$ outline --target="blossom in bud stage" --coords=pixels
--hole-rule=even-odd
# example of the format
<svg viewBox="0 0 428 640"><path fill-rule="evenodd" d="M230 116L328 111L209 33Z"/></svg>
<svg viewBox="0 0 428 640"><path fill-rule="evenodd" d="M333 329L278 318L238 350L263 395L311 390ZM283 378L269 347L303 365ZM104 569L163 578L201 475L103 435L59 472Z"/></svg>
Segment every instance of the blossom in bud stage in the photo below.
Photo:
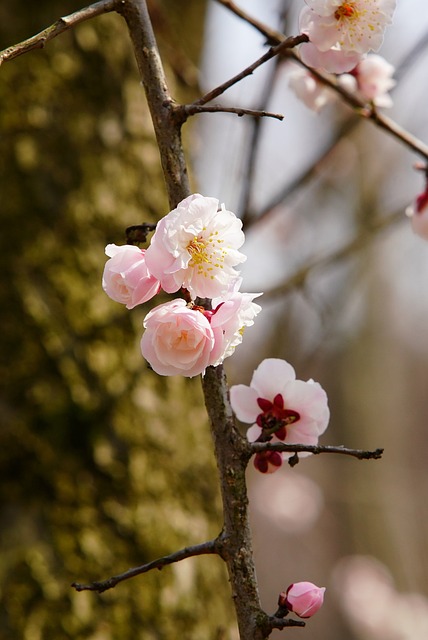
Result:
<svg viewBox="0 0 428 640"><path fill-rule="evenodd" d="M247 437L250 442L281 441L290 444L316 445L319 437L327 427L329 419L329 411L326 393L319 384L311 380L306 382L296 379L294 368L284 360L272 358L263 360L254 373L249 387L241 384L230 387L231 407L240 421L254 424L247 430ZM254 464L258 470L265 473L275 471L279 466L277 457L266 456L264 452L255 455ZM281 458L286 459L292 455L291 453L282 453ZM310 455L301 452L301 456Z"/></svg>
<svg viewBox="0 0 428 640"><path fill-rule="evenodd" d="M361 59L363 54L355 52L350 52L344 51L336 46L331 48L326 51L320 51L313 43L309 42L300 45L299 50L300 57L304 63L311 67L333 73L338 74L348 72L355 68Z"/></svg>
<svg viewBox="0 0 428 640"><path fill-rule="evenodd" d="M103 288L109 297L116 301L126 305L129 310L149 300L160 291L160 282L148 270L145 259L145 251L133 245L118 246L114 244L108 244L105 250L106 255L110 257L105 266L102 281Z"/></svg>
<svg viewBox="0 0 428 640"><path fill-rule="evenodd" d="M310 41L321 51L326 51L332 47L338 46L341 50L363 54L371 50L377 51L382 44L385 27L391 23L397 0L350 0L346 2L339 0L305 0L307 6L302 11L299 22L300 30L309 36Z"/></svg>
<svg viewBox="0 0 428 640"><path fill-rule="evenodd" d="M381 107L392 107L392 102L391 98L387 92L396 84L392 77L395 70L394 66L387 62L383 57L376 54L370 54L359 63L353 72L357 80L358 89L362 96L369 101L373 101L376 106Z"/></svg>
<svg viewBox="0 0 428 640"><path fill-rule="evenodd" d="M158 306L148 313L144 321L145 330L140 344L143 357L148 361L154 371L161 375L180 375L191 377L202 374L211 362L211 353L215 344L214 333L206 316L198 310L189 308L183 299L177 299Z"/></svg>
<svg viewBox="0 0 428 640"><path fill-rule="evenodd" d="M160 220L146 253L146 261L149 269L160 281L163 289L169 293L177 292L181 287L186 288L192 297L214 298L227 292L239 275L234 268L237 264L244 262L246 257L238 251L244 241L241 221L231 212L226 210L223 204L220 209L218 199L203 196L199 194L193 194L178 204L177 208L173 210Z"/></svg>
<svg viewBox="0 0 428 640"><path fill-rule="evenodd" d="M406 215L411 218L412 227L414 232L426 240L428 240L428 181L425 191L416 198L415 202L406 209Z"/></svg>
<svg viewBox="0 0 428 640"><path fill-rule="evenodd" d="M335 100L336 97L333 92L317 80L309 70L293 65L293 69L289 74L289 85L297 97L311 110L318 112L329 103Z"/></svg>
<svg viewBox="0 0 428 640"><path fill-rule="evenodd" d="M323 603L325 588L321 588L310 582L298 582L289 586L286 592L281 592L278 602L279 606L286 608L302 618L308 618L314 615L321 607Z"/></svg>

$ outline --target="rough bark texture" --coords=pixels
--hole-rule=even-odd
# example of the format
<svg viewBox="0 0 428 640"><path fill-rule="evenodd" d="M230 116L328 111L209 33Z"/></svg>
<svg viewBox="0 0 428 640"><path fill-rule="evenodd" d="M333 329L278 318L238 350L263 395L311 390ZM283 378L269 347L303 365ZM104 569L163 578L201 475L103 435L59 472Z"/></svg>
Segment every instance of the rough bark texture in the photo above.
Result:
<svg viewBox="0 0 428 640"><path fill-rule="evenodd" d="M152 117L168 194L170 206L175 207L179 202L190 194L186 165L181 140L181 123L176 120L171 97L169 93L162 64L153 31L146 3L141 0L124 0L118 10L124 18L127 24L133 44L136 59Z"/></svg>
<svg viewBox="0 0 428 640"><path fill-rule="evenodd" d="M228 390L223 366L207 369L203 384L206 404L210 420L220 478L224 517L222 556L227 564L238 621L241 640L262 640L267 636L260 627L266 628L267 616L261 611L254 566L248 517L248 502L245 478L245 470L248 459L248 449L245 441L235 428L228 396ZM180 133L181 123L175 118L171 100L146 5L143 0L125 0L120 10L128 25L154 125L171 206L175 206L182 199L188 196L190 192Z"/></svg>

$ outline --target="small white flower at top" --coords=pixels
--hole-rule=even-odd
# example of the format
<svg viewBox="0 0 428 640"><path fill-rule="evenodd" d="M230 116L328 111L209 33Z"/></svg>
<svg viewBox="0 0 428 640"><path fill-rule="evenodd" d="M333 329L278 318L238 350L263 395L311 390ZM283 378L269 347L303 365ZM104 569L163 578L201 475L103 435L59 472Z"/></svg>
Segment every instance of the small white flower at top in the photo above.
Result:
<svg viewBox="0 0 428 640"><path fill-rule="evenodd" d="M192 298L214 298L228 292L239 276L234 267L247 259L239 250L245 240L242 230L242 222L231 212L225 209L224 204L219 209L219 200L194 194L179 203L177 207L160 220L146 252L146 263L151 273L160 280L163 290L171 294L183 287L188 290Z"/></svg>
<svg viewBox="0 0 428 640"><path fill-rule="evenodd" d="M263 360L254 373L249 387L241 384L230 387L230 397L232 408L238 419L246 423L255 423L247 430L247 437L250 442L284 442L290 444L317 445L319 437L327 427L330 416L326 394L320 385L312 380L306 382L296 379L294 368L285 360L271 358ZM292 454L272 451L255 454L254 465L261 473L272 473L282 465L283 460L289 458ZM310 455L301 452L301 456Z"/></svg>
<svg viewBox="0 0 428 640"><path fill-rule="evenodd" d="M382 44L385 28L392 22L392 18L396 5L396 0L352 0L345 2L338 0L305 0L307 6L302 11L300 18L300 28L303 33L307 33L311 42L321 51L326 51L331 48L337 46L343 51L364 54L371 50L376 51Z"/></svg>

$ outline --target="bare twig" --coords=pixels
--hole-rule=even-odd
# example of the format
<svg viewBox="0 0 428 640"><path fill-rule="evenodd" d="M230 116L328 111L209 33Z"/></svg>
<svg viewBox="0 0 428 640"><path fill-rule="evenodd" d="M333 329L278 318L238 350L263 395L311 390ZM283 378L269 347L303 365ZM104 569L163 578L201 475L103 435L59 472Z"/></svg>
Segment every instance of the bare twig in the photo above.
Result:
<svg viewBox="0 0 428 640"><path fill-rule="evenodd" d="M366 459L377 459L381 458L384 450L380 448L372 451L366 450L351 449L343 446L319 445L312 445L290 444L279 442L254 442L249 444L249 449L253 454L267 451L290 452L297 454L307 452L317 455L327 453L341 454L357 458L361 460Z"/></svg>
<svg viewBox="0 0 428 640"><path fill-rule="evenodd" d="M195 114L204 113L215 113L220 112L236 114L240 117L247 115L251 116L255 118L268 117L282 121L284 118L283 114L274 113L263 110L258 110L234 107L227 107L219 105L206 105L190 104L188 105L183 105L183 110L187 116L191 116Z"/></svg>
<svg viewBox="0 0 428 640"><path fill-rule="evenodd" d="M251 16L241 9L231 0L217 0L218 4L222 5L236 15L255 28L266 37L267 41L272 45L276 44L285 40L286 36L277 30L269 28L269 27Z"/></svg>
<svg viewBox="0 0 428 640"><path fill-rule="evenodd" d="M259 67L276 56L304 42L308 42L308 38L305 34L294 37L285 38L275 46L271 47L266 53L242 71L209 92L194 102L193 105L203 105L213 100L223 93L228 89L250 75Z"/></svg>
<svg viewBox="0 0 428 640"><path fill-rule="evenodd" d="M44 48L45 44L64 32L81 23L104 13L115 11L122 4L122 0L101 0L69 15L59 18L55 23L33 36L21 42L11 46L0 52L0 65L4 62L11 60L30 51L37 49Z"/></svg>
<svg viewBox="0 0 428 640"><path fill-rule="evenodd" d="M219 538L196 545L187 547L140 566L132 568L120 574L101 581L97 581L87 584L82 584L74 582L71 586L79 592L87 590L101 593L114 587L119 583L155 569L160 570L166 566L194 556L216 554L221 556L221 543Z"/></svg>
<svg viewBox="0 0 428 640"><path fill-rule="evenodd" d="M298 269L281 284L263 293L263 300L271 300L285 295L297 287L302 287L305 283L309 275L317 268L323 268L346 258L365 247L372 237L378 232L389 227L401 220L405 219L403 214L404 208L388 216L380 218L369 224L365 230L342 247L325 256L315 259L302 267Z"/></svg>

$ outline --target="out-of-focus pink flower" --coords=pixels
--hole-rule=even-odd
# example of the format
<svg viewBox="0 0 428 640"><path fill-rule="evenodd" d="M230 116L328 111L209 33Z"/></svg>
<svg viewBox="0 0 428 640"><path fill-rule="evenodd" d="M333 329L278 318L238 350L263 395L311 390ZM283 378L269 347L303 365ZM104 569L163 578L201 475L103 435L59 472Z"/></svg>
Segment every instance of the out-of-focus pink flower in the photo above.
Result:
<svg viewBox="0 0 428 640"><path fill-rule="evenodd" d="M405 212L407 216L411 218L412 227L414 232L426 240L428 240L428 184L424 192L418 196L413 204L408 207Z"/></svg>
<svg viewBox="0 0 428 640"><path fill-rule="evenodd" d="M336 99L334 93L316 79L310 71L293 64L293 68L289 74L289 85L297 97L311 110L318 112L325 106Z"/></svg>
<svg viewBox="0 0 428 640"><path fill-rule="evenodd" d="M105 250L106 255L110 257L105 266L102 281L102 285L104 290L110 298L125 305L129 310L137 305L146 302L160 291L160 282L148 270L145 258L145 251L133 245L118 246L114 244L108 244Z"/></svg>
<svg viewBox="0 0 428 640"><path fill-rule="evenodd" d="M396 84L392 77L395 70L394 66L387 62L383 57L376 54L370 54L358 64L353 72L357 80L358 85L358 89L362 96L369 101L373 101L376 106L381 107L392 107L392 100L387 92Z"/></svg>
<svg viewBox="0 0 428 640"><path fill-rule="evenodd" d="M178 204L177 208L173 210L160 220L146 253L146 261L149 269L160 281L163 289L170 294L184 286L193 297L212 298L225 294L239 275L233 267L245 261L246 257L238 251L244 241L241 221L231 212L226 210L223 204L220 209L218 199L203 196L199 194L193 194Z"/></svg>
<svg viewBox="0 0 428 640"><path fill-rule="evenodd" d="M324 598L325 588L321 588L310 582L298 582L289 586L285 592L281 592L278 603L279 605L287 608L301 618L308 618L314 615L322 606Z"/></svg>
<svg viewBox="0 0 428 640"><path fill-rule="evenodd" d="M320 51L312 42L301 44L299 50L300 57L304 63L311 67L329 72L338 74L348 72L355 68L361 59L362 53L344 51L338 47L333 47L325 51Z"/></svg>
<svg viewBox="0 0 428 640"><path fill-rule="evenodd" d="M327 427L329 419L329 411L326 394L320 385L312 380L306 382L296 379L294 368L284 360L272 358L263 360L254 372L250 385L235 385L230 388L231 407L240 421L254 424L247 430L247 437L250 442L261 441L280 441L292 444L316 445L319 437ZM261 453L255 455L255 466L261 471L259 462ZM291 453L281 453L284 459L290 458Z"/></svg>
<svg viewBox="0 0 428 640"><path fill-rule="evenodd" d="M371 50L377 51L382 44L385 27L391 23L397 0L352 0L345 2L338 0L305 0L307 6L302 10L299 22L300 30L308 35L310 40L319 50L324 51L336 46L345 51L363 54Z"/></svg>
<svg viewBox="0 0 428 640"><path fill-rule="evenodd" d="M177 299L158 306L148 313L144 322L145 331L141 340L141 349L143 357L147 360L155 372L161 375L180 375L191 377L202 374L211 362L211 353L214 346L214 335L209 322L205 315L198 310L189 308L183 299Z"/></svg>
<svg viewBox="0 0 428 640"><path fill-rule="evenodd" d="M215 346L211 358L211 364L216 365L222 363L224 359L232 355L235 349L242 341L245 328L254 324L254 318L261 311L261 307L252 301L257 297L263 294L258 294L243 293L236 291L228 296L224 301L219 298L212 300L213 311L205 312L209 317L211 327L214 333L215 341Z"/></svg>

